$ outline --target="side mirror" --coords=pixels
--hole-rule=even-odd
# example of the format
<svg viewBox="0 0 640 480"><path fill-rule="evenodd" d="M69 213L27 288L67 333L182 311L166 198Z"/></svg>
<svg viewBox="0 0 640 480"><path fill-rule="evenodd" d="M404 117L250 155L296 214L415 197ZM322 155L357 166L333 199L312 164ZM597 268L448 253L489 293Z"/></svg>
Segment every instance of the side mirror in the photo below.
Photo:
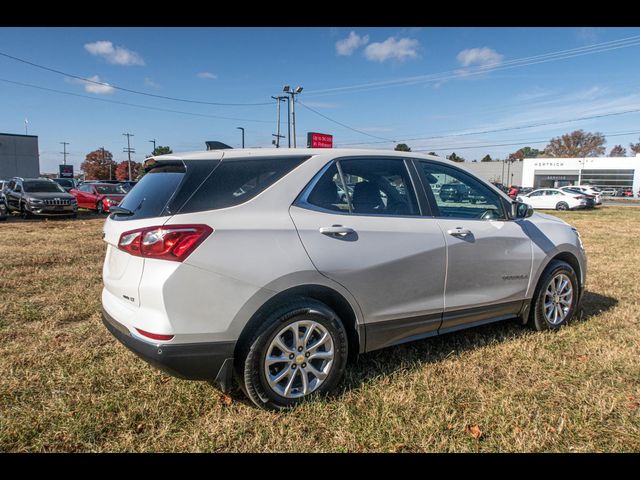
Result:
<svg viewBox="0 0 640 480"><path fill-rule="evenodd" d="M525 203L517 201L514 201L511 206L511 210L512 218L526 218L530 217L534 213L534 209L529 205Z"/></svg>

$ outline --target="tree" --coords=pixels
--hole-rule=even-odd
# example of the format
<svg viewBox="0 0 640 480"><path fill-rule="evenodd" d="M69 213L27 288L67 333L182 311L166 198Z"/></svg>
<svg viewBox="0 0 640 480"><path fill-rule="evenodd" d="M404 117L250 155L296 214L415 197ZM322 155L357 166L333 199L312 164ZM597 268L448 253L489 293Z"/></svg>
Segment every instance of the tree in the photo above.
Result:
<svg viewBox="0 0 640 480"><path fill-rule="evenodd" d="M523 149L520 149L515 152L511 154L509 154L508 159L508 160L512 162L515 161L520 161L524 159L525 158L524 154Z"/></svg>
<svg viewBox="0 0 640 480"><path fill-rule="evenodd" d="M129 172L128 161L124 160L117 165L115 172L115 176L117 180L121 181L125 181L129 180ZM136 178L136 174L140 168L141 164L135 161L131 161L131 172L132 180Z"/></svg>
<svg viewBox="0 0 640 480"><path fill-rule="evenodd" d="M620 145L615 145L611 150L609 154L610 157L624 157L628 154L627 153L626 149Z"/></svg>
<svg viewBox="0 0 640 480"><path fill-rule="evenodd" d="M539 156L541 152L537 149L532 148L528 146L526 146L521 149L524 155L524 158L535 158Z"/></svg>
<svg viewBox="0 0 640 480"><path fill-rule="evenodd" d="M558 137L552 138L550 142L545 148L544 153L549 156L554 157L590 157L603 155L605 151L604 145L606 140L603 134L599 132L594 133L586 132L581 129Z"/></svg>
<svg viewBox="0 0 640 480"><path fill-rule="evenodd" d="M630 146L631 151L635 154L639 154L640 152L640 142L638 143L634 143L636 144L631 143Z"/></svg>
<svg viewBox="0 0 640 480"><path fill-rule="evenodd" d="M490 155L488 154L481 159L481 162L489 162L493 161Z"/></svg>
<svg viewBox="0 0 640 480"><path fill-rule="evenodd" d="M428 152L428 155L439 156L434 152Z"/></svg>
<svg viewBox="0 0 640 480"><path fill-rule="evenodd" d="M154 150L151 155L147 155L147 158L151 156L154 156L173 153L172 149L168 146L157 146Z"/></svg>
<svg viewBox="0 0 640 480"><path fill-rule="evenodd" d="M463 162L465 161L464 158L459 156L454 153L456 152L452 152L452 154L447 157L450 160L456 162Z"/></svg>
<svg viewBox="0 0 640 480"><path fill-rule="evenodd" d="M394 149L395 151L399 151L410 152L411 150L411 148L407 145L403 143L400 143L396 145Z"/></svg>
<svg viewBox="0 0 640 480"><path fill-rule="evenodd" d="M85 178L88 180L99 180L110 179L110 166L111 168L111 176L114 176L117 163L113 159L112 153L108 150L104 150L104 155L102 148L91 152L86 155L85 160L80 167L85 174Z"/></svg>

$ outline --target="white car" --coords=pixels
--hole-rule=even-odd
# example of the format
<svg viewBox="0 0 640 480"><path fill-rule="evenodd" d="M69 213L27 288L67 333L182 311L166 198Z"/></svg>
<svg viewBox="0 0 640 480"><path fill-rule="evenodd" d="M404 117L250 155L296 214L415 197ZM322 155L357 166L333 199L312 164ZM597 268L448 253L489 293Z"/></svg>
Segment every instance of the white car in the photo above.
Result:
<svg viewBox="0 0 640 480"><path fill-rule="evenodd" d="M584 208L588 208L588 201L586 196L571 192L553 188L535 190L525 195L518 196L517 200L532 206L535 209L543 209L570 210Z"/></svg>
<svg viewBox="0 0 640 480"><path fill-rule="evenodd" d="M157 156L145 161L146 175L111 212L103 227L107 250L103 272L103 322L114 336L149 363L183 378L213 381L226 390L234 379L256 405L277 409L292 406L312 395L330 391L341 380L348 358L369 351L500 320L518 319L538 330L556 330L569 321L578 307L586 279L586 257L578 232L562 220L516 202L458 164L439 157L408 152L350 149L235 149ZM435 187L455 180L475 196L453 203L434 193Z"/></svg>
<svg viewBox="0 0 640 480"><path fill-rule="evenodd" d="M598 190L591 186L587 185L567 185L569 186L560 187L560 190L566 191L567 190L576 190L585 194L593 196L595 200L595 205L602 205L602 193Z"/></svg>

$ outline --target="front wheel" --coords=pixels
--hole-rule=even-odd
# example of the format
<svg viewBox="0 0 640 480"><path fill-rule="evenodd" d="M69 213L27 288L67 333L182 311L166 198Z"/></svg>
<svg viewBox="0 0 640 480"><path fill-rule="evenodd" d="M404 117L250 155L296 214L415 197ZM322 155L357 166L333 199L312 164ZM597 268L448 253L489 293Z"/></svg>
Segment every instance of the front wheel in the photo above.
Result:
<svg viewBox="0 0 640 480"><path fill-rule="evenodd" d="M553 260L542 275L535 292L529 324L538 331L549 330L555 330L566 324L573 316L577 303L579 292L578 282L575 271L568 263L557 260Z"/></svg>
<svg viewBox="0 0 640 480"><path fill-rule="evenodd" d="M564 211L569 210L569 205L565 202L560 202L556 205L556 209L559 210Z"/></svg>
<svg viewBox="0 0 640 480"><path fill-rule="evenodd" d="M312 395L318 395L331 391L343 376L348 356L348 343L346 330L336 313L324 304L312 299L302 299L281 307L269 316L245 343L244 351L240 352L237 371L241 386L251 401L258 406L276 410L294 406Z"/></svg>
<svg viewBox="0 0 640 480"><path fill-rule="evenodd" d="M27 210L24 204L21 204L20 207L20 217L25 220L30 218L31 217L31 213Z"/></svg>
<svg viewBox="0 0 640 480"><path fill-rule="evenodd" d="M98 214L102 215L105 213L103 203L101 201L96 203L96 208Z"/></svg>

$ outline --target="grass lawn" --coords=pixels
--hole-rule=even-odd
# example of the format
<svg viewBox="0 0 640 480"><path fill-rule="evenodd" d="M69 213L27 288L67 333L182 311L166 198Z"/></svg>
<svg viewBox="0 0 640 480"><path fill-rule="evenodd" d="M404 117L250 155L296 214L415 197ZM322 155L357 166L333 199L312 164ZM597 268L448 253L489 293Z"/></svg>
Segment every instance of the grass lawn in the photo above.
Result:
<svg viewBox="0 0 640 480"><path fill-rule="evenodd" d="M589 258L587 291L576 319L557 333L537 333L507 321L366 354L350 367L336 394L285 413L266 412L249 405L238 391L228 398L206 383L179 380L155 370L119 344L102 325L100 315L101 269L105 248L100 236L103 219L83 212L77 220L27 221L12 219L0 226L0 451L472 451L491 452L502 451L640 451L640 235L640 208L603 207L596 211L558 213L581 232Z"/></svg>

